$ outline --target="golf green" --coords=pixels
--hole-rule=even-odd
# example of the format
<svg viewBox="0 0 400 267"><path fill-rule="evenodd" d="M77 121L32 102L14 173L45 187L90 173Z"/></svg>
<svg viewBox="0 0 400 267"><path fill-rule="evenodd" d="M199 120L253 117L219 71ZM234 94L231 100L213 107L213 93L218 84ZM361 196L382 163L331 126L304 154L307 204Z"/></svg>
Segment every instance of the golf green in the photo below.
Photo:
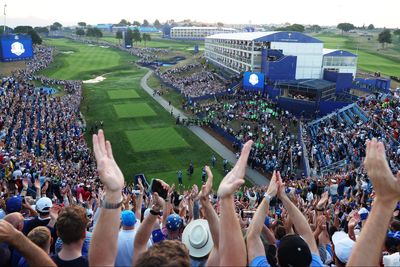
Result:
<svg viewBox="0 0 400 267"><path fill-rule="evenodd" d="M107 92L108 95L111 100L120 99L136 98L140 98L140 97L136 91L132 90L111 90Z"/></svg>
<svg viewBox="0 0 400 267"><path fill-rule="evenodd" d="M148 117L155 116L157 115L153 109L146 103L130 103L126 104L117 104L113 105L115 110L118 117L119 118L129 118Z"/></svg>
<svg viewBox="0 0 400 267"><path fill-rule="evenodd" d="M125 132L133 150L136 152L159 150L177 148L189 147L189 145L174 128L170 127L166 128L157 128L141 130L129 131Z"/></svg>

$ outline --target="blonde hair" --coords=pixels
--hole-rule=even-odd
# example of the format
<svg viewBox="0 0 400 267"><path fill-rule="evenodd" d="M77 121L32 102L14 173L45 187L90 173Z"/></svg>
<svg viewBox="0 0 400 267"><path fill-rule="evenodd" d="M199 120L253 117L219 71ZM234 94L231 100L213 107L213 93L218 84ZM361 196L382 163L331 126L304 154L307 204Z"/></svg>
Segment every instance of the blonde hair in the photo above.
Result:
<svg viewBox="0 0 400 267"><path fill-rule="evenodd" d="M49 229L47 227L43 226L39 226L31 230L27 236L31 241L41 248L46 251L49 249L51 241L51 233Z"/></svg>

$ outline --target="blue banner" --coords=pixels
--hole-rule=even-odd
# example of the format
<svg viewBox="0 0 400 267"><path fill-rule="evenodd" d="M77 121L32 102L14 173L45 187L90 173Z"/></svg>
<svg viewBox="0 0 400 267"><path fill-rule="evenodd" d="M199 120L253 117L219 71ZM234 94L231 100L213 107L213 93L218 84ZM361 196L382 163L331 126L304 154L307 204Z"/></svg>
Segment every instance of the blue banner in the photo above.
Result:
<svg viewBox="0 0 400 267"><path fill-rule="evenodd" d="M265 77L263 73L257 73L249 72L245 72L244 74L243 85L244 89L249 90L263 90L264 88L264 81Z"/></svg>
<svg viewBox="0 0 400 267"><path fill-rule="evenodd" d="M30 35L8 35L0 37L1 57L2 61L16 61L29 59L33 57L32 39Z"/></svg>

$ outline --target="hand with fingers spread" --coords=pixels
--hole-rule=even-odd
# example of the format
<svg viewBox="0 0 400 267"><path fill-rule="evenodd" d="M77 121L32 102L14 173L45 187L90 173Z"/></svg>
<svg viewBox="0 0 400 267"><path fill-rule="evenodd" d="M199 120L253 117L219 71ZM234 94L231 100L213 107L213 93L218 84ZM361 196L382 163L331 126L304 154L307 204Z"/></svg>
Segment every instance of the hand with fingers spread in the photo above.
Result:
<svg viewBox="0 0 400 267"><path fill-rule="evenodd" d="M95 156L97 163L97 167L101 182L103 183L107 190L107 192L120 192L124 186L124 177L120 169L114 159L112 151L111 143L105 140L104 134L102 130L99 130L98 134L93 134L93 148Z"/></svg>
<svg viewBox="0 0 400 267"><path fill-rule="evenodd" d="M247 162L250 152L253 141L249 140L243 147L242 152L237 162L233 168L224 178L221 182L218 190L218 194L221 198L225 198L233 195L233 193L239 189L243 185L245 181L244 179Z"/></svg>
<svg viewBox="0 0 400 267"><path fill-rule="evenodd" d="M395 202L400 199L400 173L395 177L389 167L386 157L384 145L383 143L379 142L374 138L370 141L367 141L366 157L364 161L364 165L367 171L368 176L371 178L374 188L376 194L376 198L381 200Z"/></svg>

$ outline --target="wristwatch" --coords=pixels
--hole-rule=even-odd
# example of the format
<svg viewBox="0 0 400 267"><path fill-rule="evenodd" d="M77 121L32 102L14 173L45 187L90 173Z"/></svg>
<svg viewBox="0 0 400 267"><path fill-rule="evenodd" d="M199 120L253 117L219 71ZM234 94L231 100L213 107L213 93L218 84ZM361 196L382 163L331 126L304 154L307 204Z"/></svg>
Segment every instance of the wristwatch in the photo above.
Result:
<svg viewBox="0 0 400 267"><path fill-rule="evenodd" d="M158 211L158 212L152 209L150 210L150 214L151 214L155 216L161 216L161 211Z"/></svg>
<svg viewBox="0 0 400 267"><path fill-rule="evenodd" d="M268 194L266 193L265 192L264 197L269 204L272 197Z"/></svg>
<svg viewBox="0 0 400 267"><path fill-rule="evenodd" d="M123 202L123 198L121 195L121 200L117 203L112 203L108 202L105 200L105 196L104 195L100 202L100 206L103 208L108 209L117 209L121 207Z"/></svg>

